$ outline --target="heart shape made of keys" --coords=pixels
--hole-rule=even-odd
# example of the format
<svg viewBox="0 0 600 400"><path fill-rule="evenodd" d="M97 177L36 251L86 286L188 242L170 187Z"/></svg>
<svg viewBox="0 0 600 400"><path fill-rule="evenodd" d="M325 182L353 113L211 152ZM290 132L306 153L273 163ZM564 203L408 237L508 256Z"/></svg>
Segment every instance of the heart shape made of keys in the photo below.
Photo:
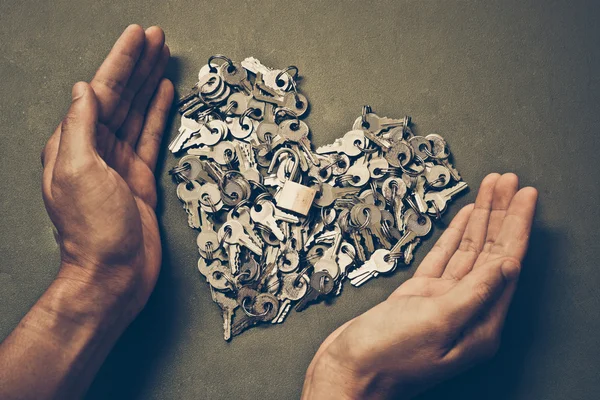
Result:
<svg viewBox="0 0 600 400"><path fill-rule="evenodd" d="M313 150L309 138L309 127L303 120L308 110L308 99L298 91L298 70L294 65L281 70L268 68L252 57L238 63L216 54L200 69L198 82L188 94L180 99L181 129L168 148L181 159L170 172L177 184L177 194L187 213L189 226L199 231L197 241L199 254L198 269L210 285L212 299L222 308L225 340L258 323L282 323L293 305L298 312L327 296L340 294L344 280L358 287L378 275L392 272L399 263L410 264L416 245L432 230L432 219L439 219L453 197L468 187L450 162L448 145L440 135L417 136L412 132L410 117L396 119L378 116L366 105L347 132L333 143Z"/></svg>

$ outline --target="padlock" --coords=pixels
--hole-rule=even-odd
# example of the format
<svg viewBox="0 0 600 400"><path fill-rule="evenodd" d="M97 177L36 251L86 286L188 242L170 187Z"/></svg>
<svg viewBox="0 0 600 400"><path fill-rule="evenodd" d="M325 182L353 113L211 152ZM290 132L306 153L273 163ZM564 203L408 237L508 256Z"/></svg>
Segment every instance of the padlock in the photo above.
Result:
<svg viewBox="0 0 600 400"><path fill-rule="evenodd" d="M312 205L316 194L316 190L310 187L305 186L293 180L297 174L299 163L299 155L295 150L287 148L281 148L274 153L273 157L268 169L268 173L272 173L279 156L283 153L289 153L293 160L293 168L288 179L284 183L282 189L276 194L275 199L276 204L279 208L305 216L307 215Z"/></svg>

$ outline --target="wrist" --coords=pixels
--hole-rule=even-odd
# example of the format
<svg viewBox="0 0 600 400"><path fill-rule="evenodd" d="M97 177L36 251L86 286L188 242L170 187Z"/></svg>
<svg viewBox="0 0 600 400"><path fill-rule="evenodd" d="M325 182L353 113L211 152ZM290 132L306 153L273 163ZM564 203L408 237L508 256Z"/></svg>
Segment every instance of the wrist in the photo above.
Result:
<svg viewBox="0 0 600 400"><path fill-rule="evenodd" d="M307 374L302 398L307 400L324 398L346 400L362 399L377 400L390 398L392 390L391 382L374 369L361 368L361 366L332 354L325 350L317 356L309 368Z"/></svg>

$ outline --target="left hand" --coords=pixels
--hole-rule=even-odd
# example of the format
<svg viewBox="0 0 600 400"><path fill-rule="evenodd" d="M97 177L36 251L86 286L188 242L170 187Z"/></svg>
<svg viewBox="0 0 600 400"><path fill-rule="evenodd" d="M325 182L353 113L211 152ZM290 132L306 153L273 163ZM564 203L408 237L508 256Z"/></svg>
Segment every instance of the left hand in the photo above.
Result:
<svg viewBox="0 0 600 400"><path fill-rule="evenodd" d="M43 196L48 213L57 230L62 262L58 278L77 285L86 285L98 289L98 301L117 302L132 318L143 307L155 284L161 264L161 248L159 231L155 210L157 198L154 170L162 136L174 94L172 83L162 77L170 56L163 31L155 26L144 31L139 25L131 25L124 32L90 83L80 82L73 87L73 100L69 111L48 142L42 154L43 170Z"/></svg>
<svg viewBox="0 0 600 400"><path fill-rule="evenodd" d="M414 276L399 287L385 301L340 327L323 342L307 372L302 399L366 399L409 398L493 355L498 348L503 325L517 282L522 261L527 249L538 192L532 188L518 189L518 178L513 174L490 174L482 182L476 202L460 211L418 268Z"/></svg>

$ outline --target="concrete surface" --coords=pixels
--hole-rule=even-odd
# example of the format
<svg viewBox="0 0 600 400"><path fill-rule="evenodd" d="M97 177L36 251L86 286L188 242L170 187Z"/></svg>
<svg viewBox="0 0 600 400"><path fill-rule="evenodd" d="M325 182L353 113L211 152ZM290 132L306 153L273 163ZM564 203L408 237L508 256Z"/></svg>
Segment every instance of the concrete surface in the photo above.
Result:
<svg viewBox="0 0 600 400"><path fill-rule="evenodd" d="M68 106L71 85L77 80L90 78L122 30L130 23L163 26L174 58L168 72L180 92L192 85L198 70L212 53L223 53L238 61L250 54L273 66L297 65L304 78L300 86L313 105L309 120L315 145L328 143L348 130L363 104L370 104L379 115L397 116L412 115L420 133L439 132L449 140L459 170L474 189L452 206L448 218L473 198L480 181L490 171L515 171L524 183L540 189L540 202L530 250L499 354L494 360L424 395L422 399L600 399L600 343L597 339L600 325L598 209L600 170L597 164L600 121L600 28L597 1L386 1L370 5L362 1L155 1L65 1L0 0L0 205L0 340L10 332L51 281L58 267L58 253L40 195L41 170L38 153ZM369 283L358 290L348 287L332 304L315 306L300 314L293 313L283 325L252 330L226 344L222 339L221 317L205 283L197 277L195 240L166 171L176 160L163 152L159 168L160 213L164 242L164 262L157 288L145 310L116 345L88 394L89 399L298 399L304 373L320 342L336 327L380 301L411 274L439 234L439 229L419 250L412 268Z"/></svg>

